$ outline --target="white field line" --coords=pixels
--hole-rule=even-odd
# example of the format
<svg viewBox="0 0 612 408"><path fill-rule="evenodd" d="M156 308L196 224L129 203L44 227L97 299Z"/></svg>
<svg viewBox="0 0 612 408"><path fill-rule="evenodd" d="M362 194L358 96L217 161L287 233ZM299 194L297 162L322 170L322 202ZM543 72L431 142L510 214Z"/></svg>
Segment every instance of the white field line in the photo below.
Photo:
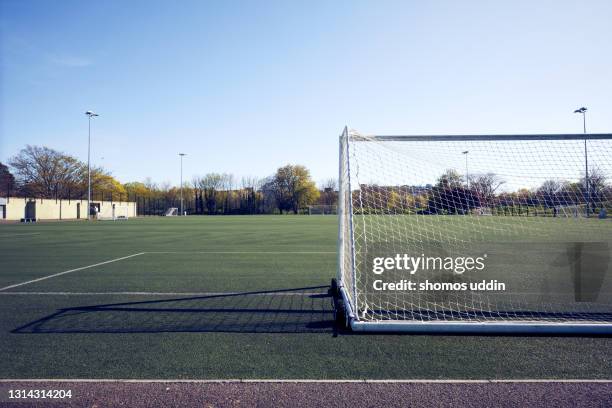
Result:
<svg viewBox="0 0 612 408"><path fill-rule="evenodd" d="M122 257L113 259L106 261L69 270L46 276L28 281L0 288L0 292L13 288L37 282L55 277L74 272L95 267L119 261L145 254L141 252Z"/></svg>
<svg viewBox="0 0 612 408"><path fill-rule="evenodd" d="M270 254L335 254L338 252L332 251L147 251L143 253L150 254L265 254L263 255Z"/></svg>
<svg viewBox="0 0 612 408"><path fill-rule="evenodd" d="M0 238L11 238L17 236L35 235L39 235L42 233L40 232L28 232L30 233L25 233L7 234L0 234Z"/></svg>
<svg viewBox="0 0 612 408"><path fill-rule="evenodd" d="M612 384L612 380L600 379L491 379L460 380L418 379L391 379L387 380L375 379L339 379L335 380L331 379L223 379L198 380L200 379L73 379L69 378L67 379L0 379L0 383L28 382L75 383L199 383L203 384L214 383L323 383L350 383L399 384L495 384L506 383L510 384L537 383L542 383L546 384L553 383L593 383Z"/></svg>
<svg viewBox="0 0 612 408"><path fill-rule="evenodd" d="M0 292L0 296L5 295L15 295L19 296L36 295L69 296L87 296L110 295L124 295L147 296L230 296L234 295L257 296L302 296L321 295L328 294L325 292L267 292L262 293L238 292Z"/></svg>

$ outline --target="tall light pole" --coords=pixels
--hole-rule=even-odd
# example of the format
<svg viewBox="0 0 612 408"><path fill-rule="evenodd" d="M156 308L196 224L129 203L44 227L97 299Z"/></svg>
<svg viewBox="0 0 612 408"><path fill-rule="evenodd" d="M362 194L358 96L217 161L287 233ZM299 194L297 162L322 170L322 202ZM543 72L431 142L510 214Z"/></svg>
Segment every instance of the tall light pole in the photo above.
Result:
<svg viewBox="0 0 612 408"><path fill-rule="evenodd" d="M183 153L179 153L180 159L180 199L181 215L184 215L183 202L183 157L187 154Z"/></svg>
<svg viewBox="0 0 612 408"><path fill-rule="evenodd" d="M88 151L87 168L88 178L87 213L87 220L90 221L91 201L91 181L90 162L91 148L90 150L91 142L91 118L99 116L99 115L91 111L86 111L85 113L88 117Z"/></svg>
<svg viewBox="0 0 612 408"><path fill-rule="evenodd" d="M463 151L462 154L465 155L466 169L466 180L467 188L469 191L469 181L468 164L468 157L469 151L465 150L467 151Z"/></svg>
<svg viewBox="0 0 612 408"><path fill-rule="evenodd" d="M586 201L586 216L589 217L590 215L590 186L588 172L588 157L587 140L585 136L584 143L585 169L585 179ZM587 107L582 107L575 110L574 113L582 114L583 118L583 131L586 136L586 117Z"/></svg>

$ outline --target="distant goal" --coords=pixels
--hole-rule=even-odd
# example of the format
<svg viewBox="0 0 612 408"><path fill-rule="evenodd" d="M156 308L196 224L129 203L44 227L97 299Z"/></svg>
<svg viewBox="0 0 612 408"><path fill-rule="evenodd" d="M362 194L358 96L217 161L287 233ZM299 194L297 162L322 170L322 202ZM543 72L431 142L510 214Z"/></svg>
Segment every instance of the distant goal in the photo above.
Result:
<svg viewBox="0 0 612 408"><path fill-rule="evenodd" d="M97 213L97 219L101 221L127 221L130 217L130 207L127 203L125 204L120 204L112 203L109 208L102 208L102 211Z"/></svg>
<svg viewBox="0 0 612 408"><path fill-rule="evenodd" d="M310 205L312 206L308 206L308 210L307 214L310 215L333 215L337 214L337 206L335 205Z"/></svg>
<svg viewBox="0 0 612 408"><path fill-rule="evenodd" d="M167 209L164 215L167 216L178 216L178 208L172 207Z"/></svg>
<svg viewBox="0 0 612 408"><path fill-rule="evenodd" d="M364 135L346 128L340 137L338 264L338 276L333 282L338 320L354 330L372 331L455 332L570 332L612 333L612 221L608 215L612 213L612 134L440 136L384 136Z"/></svg>

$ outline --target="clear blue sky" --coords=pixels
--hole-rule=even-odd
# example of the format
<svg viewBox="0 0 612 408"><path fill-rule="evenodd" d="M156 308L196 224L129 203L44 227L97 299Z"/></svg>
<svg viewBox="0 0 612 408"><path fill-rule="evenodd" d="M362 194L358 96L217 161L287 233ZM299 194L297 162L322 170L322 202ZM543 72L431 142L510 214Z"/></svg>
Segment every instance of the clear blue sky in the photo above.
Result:
<svg viewBox="0 0 612 408"><path fill-rule="evenodd" d="M86 159L87 120L83 112L89 108L100 113L93 126L93 160L124 182L148 178L179 183L179 151L186 152L185 178L214 171L263 177L285 163L301 163L310 168L316 182L337 175L337 137L345 123L365 133L388 134L582 132L582 123L572 110L583 105L588 106L588 127L591 132L612 132L612 1L331 1L97 1L0 1L0 161L4 162L26 144L45 145Z"/></svg>

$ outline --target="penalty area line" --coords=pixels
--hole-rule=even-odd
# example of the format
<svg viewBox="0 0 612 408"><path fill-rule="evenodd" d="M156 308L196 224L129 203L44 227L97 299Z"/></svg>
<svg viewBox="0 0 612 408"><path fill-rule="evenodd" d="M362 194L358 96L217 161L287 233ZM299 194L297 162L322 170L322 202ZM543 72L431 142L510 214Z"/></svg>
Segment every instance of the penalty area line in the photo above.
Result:
<svg viewBox="0 0 612 408"><path fill-rule="evenodd" d="M260 254L264 255L287 254L293 254L297 255L302 254L338 254L334 251L146 251L145 254Z"/></svg>
<svg viewBox="0 0 612 408"><path fill-rule="evenodd" d="M94 264L72 269L50 275L35 279L16 284L11 285L1 288L0 287L0 292L17 287L37 282L48 279L67 274L99 266L119 261L145 254L141 252L126 256L105 261Z"/></svg>
<svg viewBox="0 0 612 408"><path fill-rule="evenodd" d="M0 234L0 238L12 238L18 236L22 236L39 235L42 233L40 232L28 232L30 233L25 233L7 234Z"/></svg>

